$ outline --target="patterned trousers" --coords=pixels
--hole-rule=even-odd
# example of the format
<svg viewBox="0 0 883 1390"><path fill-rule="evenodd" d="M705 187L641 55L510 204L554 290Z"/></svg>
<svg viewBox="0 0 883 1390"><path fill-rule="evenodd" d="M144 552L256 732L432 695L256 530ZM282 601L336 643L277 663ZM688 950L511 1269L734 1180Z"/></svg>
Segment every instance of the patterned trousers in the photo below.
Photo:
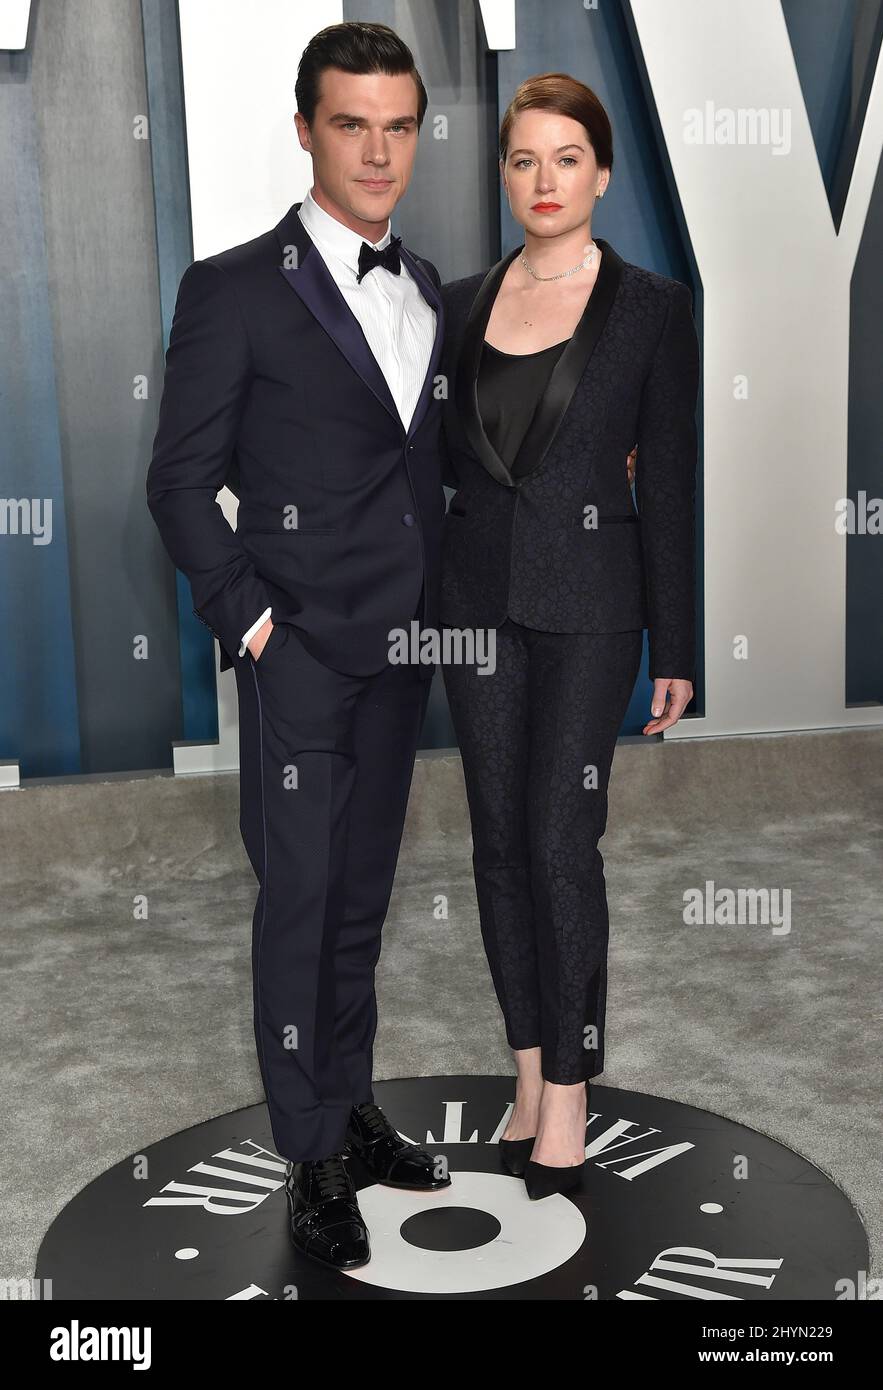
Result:
<svg viewBox="0 0 883 1390"><path fill-rule="evenodd" d="M482 937L511 1048L541 1048L544 1079L559 1084L577 1084L603 1071L609 923L600 841L606 827L608 780L618 734L639 670L643 641L641 629L607 634L564 634L531 630L508 618L496 631L496 670L484 675L476 664L446 664L442 671L461 753L472 828L474 870Z"/></svg>

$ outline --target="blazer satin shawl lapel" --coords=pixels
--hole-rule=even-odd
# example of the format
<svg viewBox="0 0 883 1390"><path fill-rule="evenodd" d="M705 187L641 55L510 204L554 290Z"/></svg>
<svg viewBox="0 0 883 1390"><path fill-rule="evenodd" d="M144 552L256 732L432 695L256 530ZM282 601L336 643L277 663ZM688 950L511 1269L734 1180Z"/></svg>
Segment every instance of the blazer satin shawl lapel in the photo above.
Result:
<svg viewBox="0 0 883 1390"><path fill-rule="evenodd" d="M332 339L350 364L384 407L401 423L401 418L383 373L359 324L297 214L300 202L292 207L275 228L276 236L284 253L293 245L297 251L297 268L279 265L280 272L305 305ZM417 428L426 411L441 350L443 331L442 304L434 286L415 258L402 247L408 267L424 296L436 311L436 333L426 378L408 430L408 436Z"/></svg>
<svg viewBox="0 0 883 1390"><path fill-rule="evenodd" d="M515 486L540 467L559 429L581 378L585 372L611 310L622 277L623 261L611 245L600 237L595 239L602 252L601 264L594 287L574 333L558 360L513 464L517 480L493 448L483 428L478 405L477 380L486 329L497 293L508 266L521 251L520 247L492 267L481 286L468 315L457 371L456 400L466 435L477 457L496 480L508 486Z"/></svg>
<svg viewBox="0 0 883 1390"><path fill-rule="evenodd" d="M502 280L509 265L522 248L517 248L489 269L474 299L468 315L460 348L456 372L455 398L461 423L473 452L491 475L499 482L507 486L514 486L514 481L506 465L493 448L484 430L478 404L477 381L486 327Z"/></svg>
<svg viewBox="0 0 883 1390"><path fill-rule="evenodd" d="M357 320L351 311L320 254L303 226L297 213L300 204L295 204L276 227L276 235L284 252L293 245L297 251L297 268L279 265L279 271L304 304L333 340L348 361L381 403L398 420L400 416L382 371Z"/></svg>
<svg viewBox="0 0 883 1390"><path fill-rule="evenodd" d="M423 296L435 311L436 315L435 336L426 375L407 433L408 438L416 431L425 415L432 395L435 377L441 355L444 337L444 316L442 299L435 286L412 253L402 246L400 253Z"/></svg>

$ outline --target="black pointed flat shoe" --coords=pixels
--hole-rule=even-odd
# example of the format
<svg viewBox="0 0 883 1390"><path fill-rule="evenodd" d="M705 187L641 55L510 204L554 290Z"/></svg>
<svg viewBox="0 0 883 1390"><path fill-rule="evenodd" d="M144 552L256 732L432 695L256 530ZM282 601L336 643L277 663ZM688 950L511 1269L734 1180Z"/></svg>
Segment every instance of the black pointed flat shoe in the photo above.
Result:
<svg viewBox="0 0 883 1390"><path fill-rule="evenodd" d="M376 1182L394 1187L430 1191L442 1189L451 1185L450 1176L437 1174L437 1160L426 1150L402 1138L379 1108L374 1103L364 1103L352 1108L345 1140L347 1151L359 1159Z"/></svg>
<svg viewBox="0 0 883 1390"><path fill-rule="evenodd" d="M324 1160L287 1163L285 1185L289 1211L289 1231L295 1247L310 1258L335 1269L350 1269L364 1265L370 1260L370 1245L368 1233L358 1205L354 1184L346 1168L341 1154L336 1154Z"/></svg>
<svg viewBox="0 0 883 1390"><path fill-rule="evenodd" d="M512 1175L516 1177L523 1177L535 1142L535 1136L529 1138L514 1140L499 1139L498 1144L502 1166Z"/></svg>

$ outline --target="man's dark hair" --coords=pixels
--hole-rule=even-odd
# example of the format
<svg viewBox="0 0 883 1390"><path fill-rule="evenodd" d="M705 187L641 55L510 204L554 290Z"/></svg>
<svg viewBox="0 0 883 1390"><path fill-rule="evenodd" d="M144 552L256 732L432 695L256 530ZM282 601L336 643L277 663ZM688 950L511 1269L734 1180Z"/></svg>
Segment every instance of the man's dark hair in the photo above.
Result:
<svg viewBox="0 0 883 1390"><path fill-rule="evenodd" d="M297 109L311 126L319 98L319 84L322 72L329 68L335 68L358 75L376 73L389 75L410 74L415 81L418 95L418 130L422 123L428 103L427 94L410 49L392 29L380 23L352 21L328 26L313 37L305 49L300 60L295 88Z"/></svg>

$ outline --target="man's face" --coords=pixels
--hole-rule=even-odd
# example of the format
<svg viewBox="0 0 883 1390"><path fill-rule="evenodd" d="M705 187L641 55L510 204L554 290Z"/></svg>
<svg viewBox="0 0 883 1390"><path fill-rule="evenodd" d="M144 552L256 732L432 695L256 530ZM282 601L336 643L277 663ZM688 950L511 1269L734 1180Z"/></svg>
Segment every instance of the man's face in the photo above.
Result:
<svg viewBox="0 0 883 1390"><path fill-rule="evenodd" d="M380 240L392 211L409 185L416 151L418 95L416 85L411 75L351 74L332 67L321 74L318 102L311 127L299 112L295 117L300 143L313 156L314 198L325 210L370 241Z"/></svg>

